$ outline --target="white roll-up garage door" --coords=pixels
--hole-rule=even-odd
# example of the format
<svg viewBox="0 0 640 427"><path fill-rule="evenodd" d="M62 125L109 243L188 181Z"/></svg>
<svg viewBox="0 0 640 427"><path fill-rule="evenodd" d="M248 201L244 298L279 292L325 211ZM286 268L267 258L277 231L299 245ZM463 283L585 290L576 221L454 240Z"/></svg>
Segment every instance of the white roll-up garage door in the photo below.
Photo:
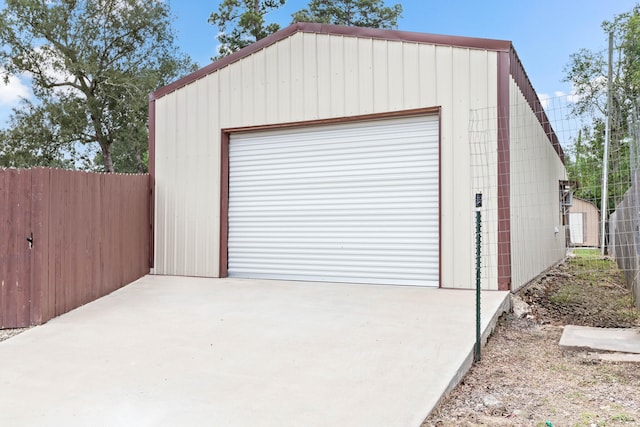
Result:
<svg viewBox="0 0 640 427"><path fill-rule="evenodd" d="M360 122L231 134L229 148L228 276L319 281L437 286L439 278L439 219L438 198L439 137L437 116L419 116Z"/></svg>

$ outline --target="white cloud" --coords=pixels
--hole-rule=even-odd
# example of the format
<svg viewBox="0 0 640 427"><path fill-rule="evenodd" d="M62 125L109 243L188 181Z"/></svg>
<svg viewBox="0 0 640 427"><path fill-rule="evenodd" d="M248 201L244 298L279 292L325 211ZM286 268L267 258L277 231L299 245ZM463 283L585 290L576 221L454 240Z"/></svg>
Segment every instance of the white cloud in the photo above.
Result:
<svg viewBox="0 0 640 427"><path fill-rule="evenodd" d="M568 93L560 90L554 91L552 95L545 93L539 93L538 97L544 109L547 109L554 106L557 108L563 105L568 104L575 104L581 99L581 95L578 94L576 88L572 87L571 91Z"/></svg>
<svg viewBox="0 0 640 427"><path fill-rule="evenodd" d="M23 98L29 98L31 94L30 87L26 84L18 76L10 75L6 85L4 81L0 81L0 106L13 107ZM4 70L0 70L1 75Z"/></svg>
<svg viewBox="0 0 640 427"><path fill-rule="evenodd" d="M537 95L543 108L546 109L549 105L551 97L550 95L542 93L541 93Z"/></svg>
<svg viewBox="0 0 640 427"><path fill-rule="evenodd" d="M578 102L581 98L581 96L577 94L577 90L573 85L570 93L567 93L563 91L555 91L554 94L555 97L563 100L567 103L574 104Z"/></svg>
<svg viewBox="0 0 640 427"><path fill-rule="evenodd" d="M52 46L44 45L34 49L36 54L40 56L41 60L40 66L48 82L54 84L59 84L67 82L73 82L74 80L73 76L64 68L64 63L62 59L62 55ZM62 86L54 89L54 92L58 94L73 93L80 93L75 89L68 86Z"/></svg>

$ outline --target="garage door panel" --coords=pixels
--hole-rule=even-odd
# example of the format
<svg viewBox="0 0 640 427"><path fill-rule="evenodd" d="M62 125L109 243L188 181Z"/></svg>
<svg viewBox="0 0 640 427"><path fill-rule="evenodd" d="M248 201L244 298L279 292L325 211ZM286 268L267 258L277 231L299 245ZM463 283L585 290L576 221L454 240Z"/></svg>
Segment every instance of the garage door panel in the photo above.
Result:
<svg viewBox="0 0 640 427"><path fill-rule="evenodd" d="M229 149L229 202L228 275L234 277L245 277L425 285L436 286L438 282L439 215L438 210L438 130L436 117L414 117L369 122L231 135Z"/></svg>

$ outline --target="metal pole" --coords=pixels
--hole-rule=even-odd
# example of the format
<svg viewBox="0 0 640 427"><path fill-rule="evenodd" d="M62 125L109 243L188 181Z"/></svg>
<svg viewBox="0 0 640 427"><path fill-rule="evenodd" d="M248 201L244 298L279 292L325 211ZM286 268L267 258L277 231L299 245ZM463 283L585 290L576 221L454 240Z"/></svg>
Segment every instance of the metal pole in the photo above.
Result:
<svg viewBox="0 0 640 427"><path fill-rule="evenodd" d="M608 166L611 126L612 102L612 90L613 70L612 66L613 54L613 33L609 33L609 40L608 63L608 78L606 119L604 152L603 157L602 180L601 222L601 255L604 256L606 247L606 235L607 209L608 187Z"/></svg>
<svg viewBox="0 0 640 427"><path fill-rule="evenodd" d="M475 195L475 203L476 211L475 209L476 227L476 333L475 356L475 361L481 361L481 301L480 297L481 293L481 218L482 196L481 192Z"/></svg>

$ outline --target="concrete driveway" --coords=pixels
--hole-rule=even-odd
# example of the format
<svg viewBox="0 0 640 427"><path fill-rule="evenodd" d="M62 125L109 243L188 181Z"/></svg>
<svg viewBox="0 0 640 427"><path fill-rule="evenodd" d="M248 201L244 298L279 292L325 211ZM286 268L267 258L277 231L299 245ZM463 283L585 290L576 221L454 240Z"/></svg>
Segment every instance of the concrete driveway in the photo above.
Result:
<svg viewBox="0 0 640 427"><path fill-rule="evenodd" d="M0 426L368 426L418 426L450 386L469 365L475 337L474 291L392 286L147 276L122 289L0 344ZM508 292L483 292L483 330L508 304Z"/></svg>

